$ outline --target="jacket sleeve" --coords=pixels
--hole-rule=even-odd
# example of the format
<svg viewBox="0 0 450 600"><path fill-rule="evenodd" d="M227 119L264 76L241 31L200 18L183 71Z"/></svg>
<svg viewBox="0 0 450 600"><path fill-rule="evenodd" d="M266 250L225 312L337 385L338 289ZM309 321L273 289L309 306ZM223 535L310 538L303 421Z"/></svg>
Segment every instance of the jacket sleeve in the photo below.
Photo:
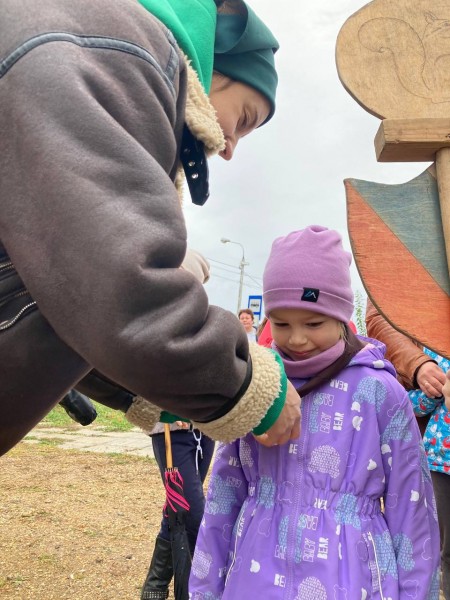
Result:
<svg viewBox="0 0 450 600"><path fill-rule="evenodd" d="M234 546L234 540L237 532L239 516L247 494L248 483L243 470L239 456L239 440L230 444L220 444L216 451L216 457L212 470L206 500L204 516L200 527L193 559L189 585L189 591L193 598L203 597L202 592L209 598L220 598L223 592Z"/></svg>
<svg viewBox="0 0 450 600"><path fill-rule="evenodd" d="M382 342L386 347L386 353L385 357L392 363L397 373L397 377L400 382L407 390L417 388L417 383L415 377L417 371L421 365L432 360L432 359L422 352L421 348L416 345L416 343L392 327L388 322L376 309L370 300L371 299L367 299L366 320L366 324L368 336Z"/></svg>
<svg viewBox="0 0 450 600"><path fill-rule="evenodd" d="M392 408L381 420L380 427L384 468L386 479L384 499L385 516L392 538L396 557L399 583L399 597L413 597L417 600L425 600L438 597L440 558L438 521L432 483L424 448L408 396L398 383L392 379L388 386L388 394Z"/></svg>
<svg viewBox="0 0 450 600"><path fill-rule="evenodd" d="M443 400L442 398L435 399L425 396L422 391L419 389L408 392L408 396L411 402L415 416L421 417L433 413L436 409L439 404L442 404Z"/></svg>
<svg viewBox="0 0 450 600"><path fill-rule="evenodd" d="M146 36L154 61L143 60L143 55L110 48L93 49L72 43L50 42L28 52L0 82L0 134L2 139L1 218L2 242L44 317L62 340L96 370L129 391L170 412L211 426L224 439L236 438L257 426L275 402L285 402L280 394L283 371L269 352L250 362L247 338L238 320L229 312L210 305L202 286L192 274L179 268L186 253L186 228L174 183L184 114L186 75L182 60L171 82L162 68L155 68L155 61L173 66L174 48L168 44L165 30L147 23ZM269 373L270 385L257 396L254 392L259 373Z"/></svg>

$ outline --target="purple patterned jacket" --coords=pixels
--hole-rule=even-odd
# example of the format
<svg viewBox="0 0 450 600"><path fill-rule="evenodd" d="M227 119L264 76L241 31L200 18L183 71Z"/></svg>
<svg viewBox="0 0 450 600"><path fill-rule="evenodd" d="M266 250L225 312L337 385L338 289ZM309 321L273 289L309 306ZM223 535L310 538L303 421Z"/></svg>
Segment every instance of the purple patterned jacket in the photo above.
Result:
<svg viewBox="0 0 450 600"><path fill-rule="evenodd" d="M257 443L251 435L232 443L219 445L211 477L204 516L193 561L190 583L190 600L370 600L437 600L439 595L439 534L433 490L424 449L408 395L396 379L392 365L384 359L384 345L372 339L336 378L307 395L302 402L302 431L298 440L278 447L267 448ZM302 381L292 380L297 387Z"/></svg>

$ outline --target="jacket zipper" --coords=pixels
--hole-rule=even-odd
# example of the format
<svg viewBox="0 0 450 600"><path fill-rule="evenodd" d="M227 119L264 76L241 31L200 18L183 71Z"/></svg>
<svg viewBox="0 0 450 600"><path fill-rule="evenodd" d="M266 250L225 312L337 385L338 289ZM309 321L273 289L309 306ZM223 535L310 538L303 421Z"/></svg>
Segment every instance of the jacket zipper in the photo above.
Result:
<svg viewBox="0 0 450 600"><path fill-rule="evenodd" d="M287 549L290 545L292 549L292 553L286 553L287 567L287 571L289 578L286 588L285 597L289 598L292 596L293 576L292 572L294 568L292 564L294 561L295 545L300 499L300 492L302 484L303 474L303 449L306 443L306 439L307 433L305 424L308 423L309 410L309 402L303 404L304 398L302 398L302 432L305 431L304 437L301 441L299 440L297 452L299 472L298 478L295 479L298 484L297 489L294 489L294 509L291 514L293 518L289 523Z"/></svg>
<svg viewBox="0 0 450 600"><path fill-rule="evenodd" d="M376 549L374 541L371 532L368 532L368 539L369 539L371 543L373 548L376 566L378 578L379 587L381 598L381 600L385 600L385 599L382 588L381 581L381 575L379 567Z"/></svg>
<svg viewBox="0 0 450 600"><path fill-rule="evenodd" d="M242 509L239 516L238 524L237 522L235 541L234 546L233 557L229 568L226 575L225 580L224 587L226 587L229 577L231 573L236 560L237 545L238 539L238 533L240 529L240 523L243 517L243 515L244 511Z"/></svg>
<svg viewBox="0 0 450 600"><path fill-rule="evenodd" d="M22 308L15 316L9 319L0 322L0 331L3 331L11 327L31 308L37 304L34 300L33 302L29 303ZM8 298L8 301L18 298L25 295L28 295L29 293L26 289L14 295L12 298Z"/></svg>
<svg viewBox="0 0 450 600"><path fill-rule="evenodd" d="M5 262L7 263L0 264L0 272L6 271L9 270L14 269L14 266L12 262Z"/></svg>
<svg viewBox="0 0 450 600"><path fill-rule="evenodd" d="M13 300L28 294L29 296L29 292L25 289L19 290L21 291L14 293L16 294L6 296L4 299L0 300L0 307L1 307L7 304Z"/></svg>

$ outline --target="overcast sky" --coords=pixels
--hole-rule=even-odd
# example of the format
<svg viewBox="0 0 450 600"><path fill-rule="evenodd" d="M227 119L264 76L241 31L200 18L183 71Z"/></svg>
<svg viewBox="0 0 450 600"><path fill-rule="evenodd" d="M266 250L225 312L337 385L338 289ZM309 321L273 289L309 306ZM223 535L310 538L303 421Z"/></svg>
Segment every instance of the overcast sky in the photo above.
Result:
<svg viewBox="0 0 450 600"><path fill-rule="evenodd" d="M217 157L210 161L210 178L211 196L204 207L195 207L186 196L185 209L190 245L208 258L211 264L211 278L205 287L211 303L236 312L239 288L239 265L243 251L238 245L221 243L220 238L225 237L244 245L247 263L242 307L247 306L248 296L262 294L261 278L272 241L277 237L312 224L318 224L336 229L343 235L346 248L350 250L346 227L346 209L343 179L349 177L390 184L408 181L426 169L427 164L382 164L376 162L373 141L380 121L368 113L346 92L338 78L335 62L335 48L337 35L345 20L364 5L357 0L322 0L315 2L292 0L250 0L249 4L269 26L280 42L280 49L276 56L279 83L277 99L277 111L271 122L240 142L233 160L228 163ZM353 266L352 277L354 290L364 290Z"/></svg>

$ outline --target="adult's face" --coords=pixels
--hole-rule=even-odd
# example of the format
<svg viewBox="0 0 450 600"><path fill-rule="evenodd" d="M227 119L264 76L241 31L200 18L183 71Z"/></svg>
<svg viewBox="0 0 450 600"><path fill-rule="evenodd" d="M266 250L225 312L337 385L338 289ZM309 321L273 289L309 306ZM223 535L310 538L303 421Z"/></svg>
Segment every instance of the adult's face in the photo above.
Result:
<svg viewBox="0 0 450 600"><path fill-rule="evenodd" d="M239 319L243 326L246 331L247 332L253 331L252 330L253 326L253 320L251 316L247 313L241 313L239 317Z"/></svg>
<svg viewBox="0 0 450 600"><path fill-rule="evenodd" d="M238 142L243 137L247 135L262 124L268 118L270 111L269 101L259 92L247 84L233 80L220 74L214 73L209 98L216 112L218 121L223 131L226 145L224 150L218 154L225 160L231 160Z"/></svg>

